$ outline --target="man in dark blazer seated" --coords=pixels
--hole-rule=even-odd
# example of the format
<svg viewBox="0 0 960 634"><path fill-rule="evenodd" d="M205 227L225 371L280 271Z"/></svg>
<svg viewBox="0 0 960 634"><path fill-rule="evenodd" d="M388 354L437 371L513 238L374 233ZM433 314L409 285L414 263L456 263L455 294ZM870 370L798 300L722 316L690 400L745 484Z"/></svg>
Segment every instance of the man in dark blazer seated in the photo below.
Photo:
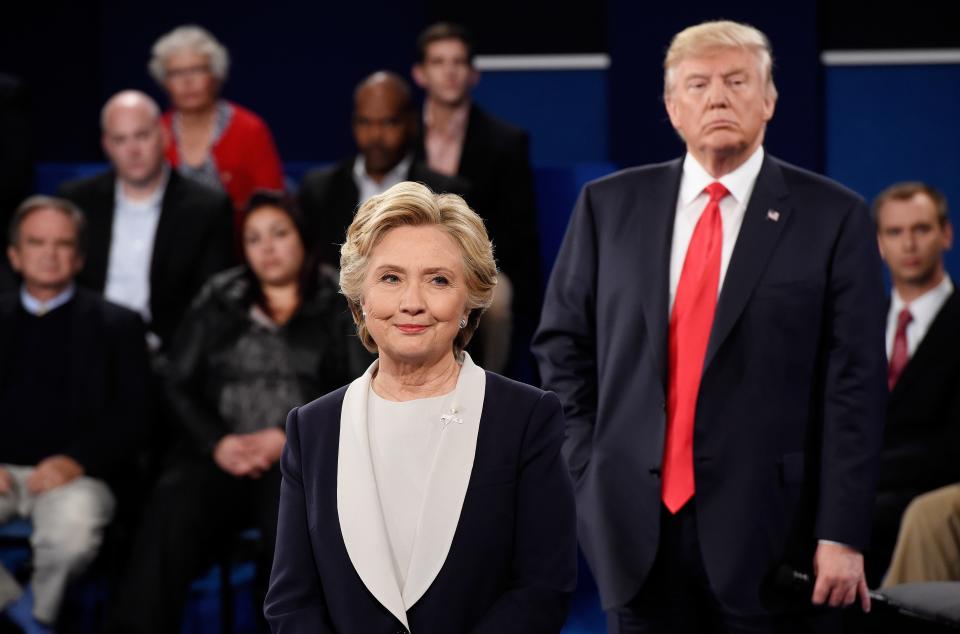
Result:
<svg viewBox="0 0 960 634"><path fill-rule="evenodd" d="M584 186L547 288L543 317L534 344L545 387L560 394L567 418L565 452L577 494L580 544L596 578L611 632L782 631L806 619L787 611L813 612L809 603L842 606L859 600L869 608L862 553L867 548L884 409L883 292L881 268L868 210L862 199L837 184L766 155L761 144L776 103L768 38L751 26L725 21L703 23L675 35L666 57L664 97L668 118L687 146L684 159L626 170ZM792 605L771 583L781 564L815 576L815 584ZM823 609L816 619L836 623L840 612Z"/></svg>
<svg viewBox="0 0 960 634"><path fill-rule="evenodd" d="M539 244L533 174L529 156L529 140L526 132L489 114L472 101L471 93L481 77L474 64L474 42L468 31L460 25L440 21L423 30L417 39L418 59L412 70L413 79L425 92L422 132L418 138L417 155L434 171L463 179L470 185L472 194L468 201L484 219L495 245L501 273L496 295L480 330L486 367L495 370L506 366L511 346L511 331L517 348L527 350L541 307Z"/></svg>
<svg viewBox="0 0 960 634"><path fill-rule="evenodd" d="M392 72L377 71L361 81L355 89L352 129L359 154L345 159L330 167L314 169L305 176L300 186L299 199L307 230L307 238L313 244L321 263L338 269L340 260L339 249L358 206L372 196L384 192L400 181L422 182L437 193L447 192L466 195L467 186L462 181L433 172L413 156L413 145L417 132L417 124L410 87L405 80Z"/></svg>
<svg viewBox="0 0 960 634"><path fill-rule="evenodd" d="M154 347L160 347L169 340L194 296L211 275L232 265L234 258L232 208L226 195L184 178L168 166L163 156L169 139L160 121L160 109L148 95L135 91L122 91L108 100L101 113L102 145L114 169L92 177L61 185L60 195L78 204L88 214L87 261L77 281L82 285L102 293L106 298L139 312L147 321Z"/></svg>
<svg viewBox="0 0 960 634"><path fill-rule="evenodd" d="M868 581L878 587L889 564L904 511L916 496L960 481L960 300L944 267L943 254L952 246L953 232L944 195L932 187L918 182L897 183L881 193L873 204L880 252L889 269L894 287L887 318L888 383L890 390L874 517L873 538L867 561Z"/></svg>
<svg viewBox="0 0 960 634"><path fill-rule="evenodd" d="M129 454L139 443L147 408L147 358L143 322L136 313L103 300L97 294L74 286L74 278L83 263L82 246L83 214L66 200L37 195L22 202L12 217L8 255L14 268L22 277L21 289L0 295L0 525L22 516L32 523L33 571L28 585L22 589L0 565L0 631L8 617L29 632L44 631L55 623L68 581L85 568L97 555L105 528L115 514L117 492L115 486L129 477Z"/></svg>

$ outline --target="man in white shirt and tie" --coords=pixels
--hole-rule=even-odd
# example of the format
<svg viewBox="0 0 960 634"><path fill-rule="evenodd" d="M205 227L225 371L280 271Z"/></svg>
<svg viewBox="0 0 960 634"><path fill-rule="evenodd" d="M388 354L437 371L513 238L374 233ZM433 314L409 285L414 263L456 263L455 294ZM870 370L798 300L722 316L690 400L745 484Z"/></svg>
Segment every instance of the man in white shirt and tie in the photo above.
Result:
<svg viewBox="0 0 960 634"><path fill-rule="evenodd" d="M890 396L874 518L874 534L868 564L868 582L877 587L889 563L904 510L915 497L937 488L960 481L960 363L960 300L945 269L943 255L952 246L953 232L944 195L932 187L918 181L894 184L878 195L873 207L880 252L890 271L893 289L887 320L886 343Z"/></svg>

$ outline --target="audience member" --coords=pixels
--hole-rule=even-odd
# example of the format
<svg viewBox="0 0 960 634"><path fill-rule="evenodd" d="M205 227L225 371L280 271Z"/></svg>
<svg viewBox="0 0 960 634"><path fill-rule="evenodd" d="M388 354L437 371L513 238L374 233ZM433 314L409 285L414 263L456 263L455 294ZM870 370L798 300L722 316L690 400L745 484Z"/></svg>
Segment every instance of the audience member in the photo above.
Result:
<svg viewBox="0 0 960 634"><path fill-rule="evenodd" d="M173 143L167 147L167 160L182 174L228 194L236 210L235 224L238 232L241 219L240 213L252 193L259 188L282 190L284 186L281 162L269 128L256 114L236 104L220 98L220 91L228 76L229 56L227 49L211 34L199 26L190 25L179 27L161 37L153 46L149 70L154 79L166 90L170 98L172 109L163 115L163 123L172 136Z"/></svg>
<svg viewBox="0 0 960 634"><path fill-rule="evenodd" d="M354 91L353 134L359 153L329 167L312 170L304 177L300 190L300 203L304 213L310 244L316 248L321 262L335 268L339 267L339 247L359 205L374 195L380 194L401 181L416 181L424 183L434 191L464 194L467 186L458 179L444 176L430 170L413 156L413 145L417 132L417 122L410 89L407 83L395 73L378 71L361 81Z"/></svg>
<svg viewBox="0 0 960 634"><path fill-rule="evenodd" d="M87 211L89 223L86 250L86 265L78 277L79 284L102 292L107 299L139 312L149 324L154 347L159 347L171 336L193 297L211 275L228 267L234 262L230 203L225 195L181 176L169 168L164 159L164 149L168 139L156 103L144 93L123 90L108 101L101 112L102 145L114 168L102 174L61 185L60 193Z"/></svg>
<svg viewBox="0 0 960 634"><path fill-rule="evenodd" d="M146 417L148 367L143 322L136 313L107 302L93 292L74 286L74 278L83 265L84 216L71 202L55 198L36 196L27 199L16 211L10 225L8 257L23 281L20 291L0 295L0 447L0 524L21 516L31 521L32 573L28 588L21 589L10 574L0 566L0 604L7 617L28 632L52 631L68 581L92 562L101 544L104 529L114 514L116 498L108 482L124 476L130 451L136 444L138 427Z"/></svg>
<svg viewBox="0 0 960 634"><path fill-rule="evenodd" d="M870 554L867 558L868 580L873 587L880 583L891 558L904 511L915 496L960 481L960 304L960 296L955 291L949 275L945 272L943 255L952 246L953 233L944 196L935 189L918 181L895 184L879 194L873 206L880 252L889 269L894 287L887 318L886 343L890 394L876 501Z"/></svg>
<svg viewBox="0 0 960 634"><path fill-rule="evenodd" d="M173 452L145 513L119 591L109 629L122 633L178 631L188 584L219 553L236 530L255 524L261 532L255 605L261 605L273 556L281 479L277 464L285 439L283 427L287 411L341 385L362 372L368 361L353 335L352 322L332 280L324 276L308 260L296 210L279 195L255 193L243 224L244 266L217 274L203 289L184 320L171 349L168 388L169 404L187 439Z"/></svg>
<svg viewBox="0 0 960 634"><path fill-rule="evenodd" d="M960 581L960 484L953 484L918 496L911 501L903 515L899 535L887 573L883 581L884 588L906 583L949 581Z"/></svg>
<svg viewBox="0 0 960 634"><path fill-rule="evenodd" d="M419 58L412 71L415 82L426 91L423 112L423 125L416 156L424 159L430 169L442 174L461 177L470 187L472 205L484 219L497 249L500 282L493 302L478 333L482 346L484 366L494 371L503 371L509 359L512 330L519 350L527 351L531 335L539 315L541 300L539 246L533 178L526 133L490 115L472 101L470 93L480 78L474 63L474 44L469 34L461 25L437 23L424 30L417 40Z"/></svg>
<svg viewBox="0 0 960 634"><path fill-rule="evenodd" d="M868 544L884 411L883 300L882 271L866 203L841 185L766 155L762 143L777 102L769 40L756 28L727 20L693 25L674 36L664 60L664 101L668 118L686 146L685 158L627 170L587 184L580 195L549 283L535 348L546 387L559 393L567 416L565 452L577 491L580 543L596 577L610 632L775 632L839 627L838 611L815 611L811 605L871 607L861 555ZM783 565L814 575L813 592L786 606L772 590L770 574Z"/></svg>

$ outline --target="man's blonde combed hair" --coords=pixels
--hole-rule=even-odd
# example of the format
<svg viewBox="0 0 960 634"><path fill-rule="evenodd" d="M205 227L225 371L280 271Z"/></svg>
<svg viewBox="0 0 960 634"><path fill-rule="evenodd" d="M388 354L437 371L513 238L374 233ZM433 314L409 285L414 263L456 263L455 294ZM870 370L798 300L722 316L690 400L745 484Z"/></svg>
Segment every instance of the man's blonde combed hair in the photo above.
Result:
<svg viewBox="0 0 960 634"><path fill-rule="evenodd" d="M459 331L453 343L453 351L458 359L475 332L482 314L491 303L497 280L497 269L493 254L493 248L482 220L465 202L460 196L453 194L436 194L423 184L403 181L382 194L372 197L360 207L347 231L346 241L341 247L340 270L340 291L347 299L361 341L368 350L376 352L377 346L365 324L361 304L363 285L371 252L389 231L400 226L435 226L450 235L458 246L463 258L469 315L466 326Z"/></svg>
<svg viewBox="0 0 960 634"><path fill-rule="evenodd" d="M704 22L687 28L675 35L667 51L664 61L664 98L668 96L673 87L673 74L678 64L685 59L705 55L723 49L746 49L755 55L759 63L761 74L772 97L776 99L777 93L772 74L773 60L770 42L764 33L752 26L732 21L720 20Z"/></svg>

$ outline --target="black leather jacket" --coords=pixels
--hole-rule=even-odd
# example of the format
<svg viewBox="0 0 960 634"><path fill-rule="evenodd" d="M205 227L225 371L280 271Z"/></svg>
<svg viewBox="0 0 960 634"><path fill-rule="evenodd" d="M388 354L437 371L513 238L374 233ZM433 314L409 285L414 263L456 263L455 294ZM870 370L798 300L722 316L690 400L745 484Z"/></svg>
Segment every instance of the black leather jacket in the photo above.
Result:
<svg viewBox="0 0 960 634"><path fill-rule="evenodd" d="M188 446L204 455L210 455L216 445L231 429L218 412L217 403L227 381L228 366L223 360L240 336L251 327L250 307L253 301L251 287L255 282L247 267L238 267L215 275L198 294L175 336L169 358L166 392L173 417L185 431ZM346 304L329 278L322 276L319 285L303 302L291 319L278 330L285 343L305 403L349 382L362 372L370 359L360 345Z"/></svg>

